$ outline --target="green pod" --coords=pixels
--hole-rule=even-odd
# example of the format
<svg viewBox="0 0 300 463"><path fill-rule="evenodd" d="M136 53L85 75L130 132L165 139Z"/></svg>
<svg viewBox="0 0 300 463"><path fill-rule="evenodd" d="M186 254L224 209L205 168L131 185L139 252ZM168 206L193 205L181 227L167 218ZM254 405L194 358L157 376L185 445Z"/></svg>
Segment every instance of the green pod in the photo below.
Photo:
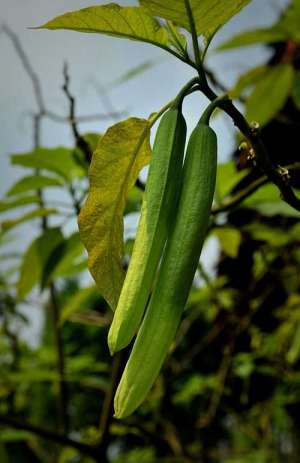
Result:
<svg viewBox="0 0 300 463"><path fill-rule="evenodd" d="M186 136L186 123L181 110L181 99L177 104L166 112L161 119L155 139L152 158L141 210L141 214L131 260L120 296L108 337L109 350L112 354L127 346L137 331L146 307L160 259L165 245L169 228L177 206L178 198L182 177L182 169Z"/></svg>
<svg viewBox="0 0 300 463"><path fill-rule="evenodd" d="M143 401L159 373L160 369L174 338L190 291L208 226L215 187L217 158L217 139L213 130L207 125L200 121L191 136L188 145L184 168L182 188L174 228L168 240L163 257L156 284L151 299L115 396L115 418L124 418L132 413Z"/></svg>

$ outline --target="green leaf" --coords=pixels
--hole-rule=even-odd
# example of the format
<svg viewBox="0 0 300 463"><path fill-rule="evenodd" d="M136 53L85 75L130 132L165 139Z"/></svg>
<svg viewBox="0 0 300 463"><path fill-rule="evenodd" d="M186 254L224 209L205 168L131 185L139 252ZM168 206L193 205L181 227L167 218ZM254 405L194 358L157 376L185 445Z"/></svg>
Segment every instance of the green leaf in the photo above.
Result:
<svg viewBox="0 0 300 463"><path fill-rule="evenodd" d="M288 7L279 23L280 27L287 32L289 38L296 42L300 43L300 31L299 27L300 21L300 4L299 0L292 0L289 7Z"/></svg>
<svg viewBox="0 0 300 463"><path fill-rule="evenodd" d="M280 197L277 187L271 184L269 184L262 187L251 195L251 196L242 202L242 207L248 207L256 210L262 214L267 216L282 215L289 217L293 217L300 218L300 213L283 201Z"/></svg>
<svg viewBox="0 0 300 463"><path fill-rule="evenodd" d="M41 26L41 28L54 30L55 29L66 29L89 33L99 33L124 38L146 42L155 45L166 48L169 42L169 36L167 30L161 26L157 20L149 15L145 9L140 7L122 7L116 4L112 3L106 5L89 7L76 11L67 13L57 17Z"/></svg>
<svg viewBox="0 0 300 463"><path fill-rule="evenodd" d="M58 462L56 463L69 463L75 460L75 461L81 458L79 456L78 453L80 453L76 450L71 448L63 448L59 456Z"/></svg>
<svg viewBox="0 0 300 463"><path fill-rule="evenodd" d="M255 359L253 354L252 353L248 353L240 352L234 358L233 367L234 373L235 375L240 377L241 378L247 378L251 376L255 369Z"/></svg>
<svg viewBox="0 0 300 463"><path fill-rule="evenodd" d="M174 394L172 401L176 404L185 405L189 405L192 400L196 397L203 394L207 391L211 391L215 388L217 380L216 376L210 375L202 376L198 374L194 374L185 380L183 384L180 384L180 388L178 392Z"/></svg>
<svg viewBox="0 0 300 463"><path fill-rule="evenodd" d="M299 323L295 331L292 341L291 346L286 356L288 362L291 364L295 363L299 358L300 354L300 325Z"/></svg>
<svg viewBox="0 0 300 463"><path fill-rule="evenodd" d="M124 213L124 215L140 211L143 197L143 193L140 188L134 187L130 190L130 191L128 195L126 206Z"/></svg>
<svg viewBox="0 0 300 463"><path fill-rule="evenodd" d="M48 187L59 187L63 185L63 183L57 179L40 175L32 175L30 176L26 176L19 180L10 188L6 194L8 196L12 196L34 190L42 189Z"/></svg>
<svg viewBox="0 0 300 463"><path fill-rule="evenodd" d="M82 167L79 166L74 157L74 150L62 147L56 148L39 148L29 153L15 154L11 156L11 161L13 165L19 165L26 168L43 169L57 174L66 180L70 180L75 177L80 177L84 175L84 171Z"/></svg>
<svg viewBox="0 0 300 463"><path fill-rule="evenodd" d="M3 429L0 434L0 441L3 442L14 442L23 441L27 440L32 439L32 434L27 431L18 430L12 429Z"/></svg>
<svg viewBox="0 0 300 463"><path fill-rule="evenodd" d="M102 136L102 134L100 134L92 132L89 132L82 135L82 136L84 139L89 145L91 152L93 152L95 151Z"/></svg>
<svg viewBox="0 0 300 463"><path fill-rule="evenodd" d="M108 86L109 89L113 88L117 86L125 83L139 75L154 67L156 63L154 61L148 60L143 62L136 66L132 67L127 71L115 80L111 82Z"/></svg>
<svg viewBox="0 0 300 463"><path fill-rule="evenodd" d="M263 125L270 121L282 108L291 92L294 80L295 72L291 64L280 64L270 68L266 75L263 76L247 100L246 107L246 118L250 121L256 121Z"/></svg>
<svg viewBox="0 0 300 463"><path fill-rule="evenodd" d="M58 210L51 208L41 208L34 210L15 219L6 220L1 222L0 225L0 230L4 232L6 232L17 226L36 218L46 217L52 214L56 214Z"/></svg>
<svg viewBox="0 0 300 463"><path fill-rule="evenodd" d="M166 23L166 27L168 31L169 31L171 44L180 52L183 56L187 54L187 37L183 34L180 31L173 23L172 21L167 21Z"/></svg>
<svg viewBox="0 0 300 463"><path fill-rule="evenodd" d="M57 227L46 231L40 236L33 241L25 253L23 259L20 271L19 282L18 280L17 286L18 300L23 300L32 289L35 286L40 283L43 273L44 268L51 254L58 244L63 241L63 236L61 232Z"/></svg>
<svg viewBox="0 0 300 463"><path fill-rule="evenodd" d="M209 41L216 31L227 22L242 9L252 1L250 0L189 0L198 36L202 35ZM178 26L182 27L191 32L192 31L190 22L186 7L186 1L184 0L160 0L140 0L140 4L146 8L154 16L161 17L171 21Z"/></svg>
<svg viewBox="0 0 300 463"><path fill-rule="evenodd" d="M246 90L258 83L266 73L268 70L268 66L259 66L254 68L253 68L248 71L240 76L237 82L234 87L230 90L229 94L232 99L237 98L241 96L244 92Z"/></svg>
<svg viewBox="0 0 300 463"><path fill-rule="evenodd" d="M300 74L299 70L296 74L292 91L292 97L295 105L298 110L300 110Z"/></svg>
<svg viewBox="0 0 300 463"><path fill-rule="evenodd" d="M255 240L264 241L273 248L278 247L286 246L292 238L291 233L282 233L282 229L274 227L275 226L270 227L261 223L253 223L243 228L246 232L250 234L252 239Z"/></svg>
<svg viewBox="0 0 300 463"><path fill-rule="evenodd" d="M264 43L272 43L287 40L288 36L287 32L281 29L277 25L271 28L265 28L250 30L242 33L230 39L221 45L217 50L224 50L257 44Z"/></svg>
<svg viewBox="0 0 300 463"><path fill-rule="evenodd" d="M232 38L219 47L219 50L224 50L243 46L247 46L255 44L264 43L286 42L290 39L297 42L300 42L300 30L299 26L300 22L300 13L299 0L293 0L277 24L268 28L262 28L254 30L250 30L242 33Z"/></svg>
<svg viewBox="0 0 300 463"><path fill-rule="evenodd" d="M88 309L90 310L94 308L95 303L100 300L98 292L95 286L90 286L92 287L83 288L76 292L73 296L69 298L66 304L63 308L61 312L60 318L60 322L63 323L71 318L71 316L78 312L84 311Z"/></svg>
<svg viewBox="0 0 300 463"><path fill-rule="evenodd" d="M124 279L124 271L122 266L123 246L123 216L128 195L136 181L139 171L149 162L151 150L150 145L150 126L148 121L135 118L130 118L111 127L103 137L93 157L89 174L90 184L90 191L86 202L81 211L79 218L79 228L82 240L88 252L89 257L88 262L90 270L102 295L113 309L115 308Z"/></svg>
<svg viewBox="0 0 300 463"><path fill-rule="evenodd" d="M216 201L221 202L223 198L229 194L233 188L247 173L246 171L240 172L237 171L234 161L231 161L218 165L217 173L216 192Z"/></svg>
<svg viewBox="0 0 300 463"><path fill-rule="evenodd" d="M5 212L9 210L17 208L31 205L39 203L39 199L38 196L26 196L15 199L11 199L11 198L0 201L0 213Z"/></svg>
<svg viewBox="0 0 300 463"><path fill-rule="evenodd" d="M64 241L58 243L58 244L52 251L43 269L43 275L41 279L41 287L44 288L52 280L59 277L66 277L71 276L81 271L87 267L86 259L83 259L84 248L77 231Z"/></svg>
<svg viewBox="0 0 300 463"><path fill-rule="evenodd" d="M236 258L238 256L239 248L241 243L242 237L240 231L236 229L228 227L222 227L220 228L216 228L213 233L219 240L222 249L225 254L232 258Z"/></svg>
<svg viewBox="0 0 300 463"><path fill-rule="evenodd" d="M5 444L1 442L0 445L0 459L1 463L10 463L10 460L7 453L6 449Z"/></svg>

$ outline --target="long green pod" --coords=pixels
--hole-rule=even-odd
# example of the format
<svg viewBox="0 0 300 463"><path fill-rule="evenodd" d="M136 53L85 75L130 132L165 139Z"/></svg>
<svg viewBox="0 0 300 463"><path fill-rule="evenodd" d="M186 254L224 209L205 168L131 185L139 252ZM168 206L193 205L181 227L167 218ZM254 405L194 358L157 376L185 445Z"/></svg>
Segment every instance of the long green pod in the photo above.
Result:
<svg viewBox="0 0 300 463"><path fill-rule="evenodd" d="M213 130L201 120L192 133L188 144L184 168L182 189L178 207L174 229L169 238L167 243L156 283L151 299L115 396L115 417L123 418L129 415L141 404L155 380L167 354L176 332L186 303L200 256L208 225L215 187L217 156L217 139Z"/></svg>
<svg viewBox="0 0 300 463"><path fill-rule="evenodd" d="M131 260L120 296L108 337L109 348L112 354L128 345L132 338L136 333L141 321L151 290L156 271L166 242L170 221L175 213L182 177L182 168L186 135L186 123L181 110L181 100L162 116L155 139L152 158L145 190L139 223Z"/></svg>

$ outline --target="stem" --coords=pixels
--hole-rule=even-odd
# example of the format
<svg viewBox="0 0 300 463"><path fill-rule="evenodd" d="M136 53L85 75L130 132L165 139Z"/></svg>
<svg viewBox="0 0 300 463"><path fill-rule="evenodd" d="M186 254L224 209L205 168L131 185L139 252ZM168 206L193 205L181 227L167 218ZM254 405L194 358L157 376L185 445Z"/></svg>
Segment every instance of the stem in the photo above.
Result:
<svg viewBox="0 0 300 463"><path fill-rule="evenodd" d="M53 323L55 343L57 355L57 368L59 375L59 394L58 409L60 421L60 426L63 431L68 434L69 425L68 414L68 392L67 385L65 379L65 362L64 355L63 342L60 322L59 317L59 309L56 295L56 291L55 287L53 283L50 284L51 311L53 319Z"/></svg>
<svg viewBox="0 0 300 463"><path fill-rule="evenodd" d="M171 100L165 105L157 112L150 116L149 121L150 125L150 129L153 126L162 115L166 111L173 106L174 106L178 105L178 101L188 95L196 91L201 89L200 85L194 86L196 87L191 88L195 83L199 83L199 78L197 77L192 79L183 87L179 93L175 98Z"/></svg>
<svg viewBox="0 0 300 463"><path fill-rule="evenodd" d="M13 428L30 432L41 438L46 439L65 446L74 448L83 453L94 457L96 452L95 448L89 445L79 442L68 437L40 427L32 425L23 421L19 421L16 419L6 415L0 415L0 423Z"/></svg>
<svg viewBox="0 0 300 463"><path fill-rule="evenodd" d="M165 112L171 107L174 102L174 100L172 99L166 104L157 112L153 114L149 117L150 129L157 121L164 113Z"/></svg>
<svg viewBox="0 0 300 463"><path fill-rule="evenodd" d="M195 77L185 84L176 97L173 101L173 102L172 106L181 108L182 104L184 98L192 88L194 85L199 83L199 78L197 77Z"/></svg>
<svg viewBox="0 0 300 463"><path fill-rule="evenodd" d="M191 7L190 2L189 0L184 0L185 6L189 21L190 24L192 37L193 47L195 58L195 62L198 70L200 67L202 67L200 51L198 41L197 31Z"/></svg>
<svg viewBox="0 0 300 463"><path fill-rule="evenodd" d="M253 181L252 183L236 194L231 196L228 196L219 206L213 207L212 211L212 215L216 215L234 208L256 191L263 186L271 180L265 175ZM300 163L296 163L289 165L285 166L285 169L290 170L300 170Z"/></svg>
<svg viewBox="0 0 300 463"><path fill-rule="evenodd" d="M237 194L224 200L224 202L219 206L213 207L211 211L212 215L216 215L220 213L225 212L235 207L252 194L262 186L268 183L268 177L264 176L251 183L249 186L242 190Z"/></svg>
<svg viewBox="0 0 300 463"><path fill-rule="evenodd" d="M219 107L220 107L223 102L229 99L227 95L225 95L215 99L215 100L211 102L204 112L201 118L200 119L200 123L204 124L209 125L210 119L214 111Z"/></svg>
<svg viewBox="0 0 300 463"><path fill-rule="evenodd" d="M63 70L64 79L64 83L62 88L67 98L68 98L70 107L69 112L69 119L75 141L77 146L82 152L84 156L87 163L88 164L91 162L92 154L90 147L88 143L80 134L76 123L75 106L75 99L71 93L69 89L70 77L69 77L67 64L65 62Z"/></svg>
<svg viewBox="0 0 300 463"><path fill-rule="evenodd" d="M245 137L248 139L254 150L256 155L255 159L258 167L268 178L273 183L277 186L281 193L283 200L296 210L300 212L300 199L298 199L278 168L270 159L265 147L258 133L258 131L253 129L248 123L242 114L234 105L230 99L226 99L220 103L220 107L230 116L234 123ZM202 92L213 102L218 96L209 87L207 83L201 87Z"/></svg>
<svg viewBox="0 0 300 463"><path fill-rule="evenodd" d="M184 0L185 6L189 21L190 25L193 45L193 49L195 58L195 63L190 61L186 63L190 65L196 69L198 73L201 84L203 88L207 88L207 81L206 76L201 57L196 26L193 15L192 9L190 4L190 0Z"/></svg>
<svg viewBox="0 0 300 463"><path fill-rule="evenodd" d="M109 426L111 421L113 409L113 401L116 389L121 376L122 371L126 362L128 356L126 352L122 351L122 352L117 353L113 361L111 376L110 386L107 390L107 393L105 397L100 418L99 428L101 433L101 438L100 442L102 446L107 439L109 432Z"/></svg>

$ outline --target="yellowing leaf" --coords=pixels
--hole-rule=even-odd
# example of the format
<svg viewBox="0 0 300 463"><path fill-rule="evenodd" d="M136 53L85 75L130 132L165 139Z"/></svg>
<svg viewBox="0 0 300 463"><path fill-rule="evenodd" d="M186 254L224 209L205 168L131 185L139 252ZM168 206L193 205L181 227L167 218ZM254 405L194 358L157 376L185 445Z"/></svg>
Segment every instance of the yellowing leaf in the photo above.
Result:
<svg viewBox="0 0 300 463"><path fill-rule="evenodd" d="M66 29L90 33L98 33L151 43L160 46L167 47L169 40L168 32L159 23L156 19L151 17L142 7L122 7L116 4L112 3L107 5L89 7L76 11L67 13L57 17L43 25L41 28L50 29Z"/></svg>
<svg viewBox="0 0 300 463"><path fill-rule="evenodd" d="M86 202L81 211L79 218L79 227L82 240L88 252L89 257L88 262L90 270L102 295L114 310L116 306L124 277L122 265L123 249L123 214L126 204L127 197L137 178L139 171L149 162L150 154L150 126L148 121L135 118L130 118L111 127L102 138L93 156L89 174L90 184L90 191Z"/></svg>
<svg viewBox="0 0 300 463"><path fill-rule="evenodd" d="M264 75L254 89L247 101L246 108L246 118L250 121L256 121L263 125L270 121L280 110L281 110L292 90L295 74L295 72L291 64L280 64L270 68L267 74Z"/></svg>
<svg viewBox="0 0 300 463"><path fill-rule="evenodd" d="M194 19L195 24L198 35L202 35L209 40L219 28L225 24L230 18L236 14L252 0L189 0L190 5ZM183 27L191 32L191 27L186 6L186 0L140 0L140 4L149 10L152 15L164 18L172 21L178 26Z"/></svg>

